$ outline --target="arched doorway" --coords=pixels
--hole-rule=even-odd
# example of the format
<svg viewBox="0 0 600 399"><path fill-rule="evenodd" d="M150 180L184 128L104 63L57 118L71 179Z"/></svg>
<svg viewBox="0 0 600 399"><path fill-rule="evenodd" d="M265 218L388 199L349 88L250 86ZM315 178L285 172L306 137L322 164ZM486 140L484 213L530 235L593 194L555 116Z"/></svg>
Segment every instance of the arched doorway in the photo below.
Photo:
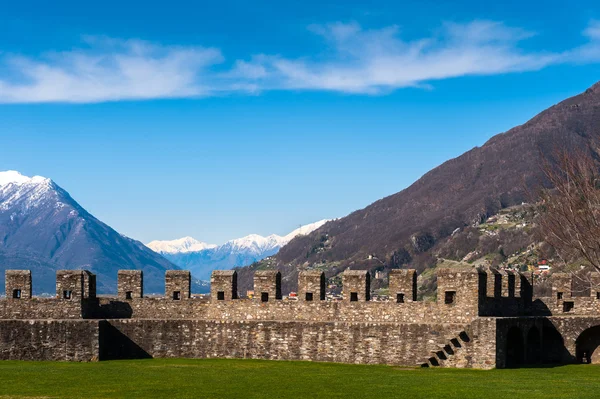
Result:
<svg viewBox="0 0 600 399"><path fill-rule="evenodd" d="M580 334L576 341L576 353L577 361L581 363L589 363L600 364L600 351L598 348L600 345L600 326L596 326L587 329Z"/></svg>
<svg viewBox="0 0 600 399"><path fill-rule="evenodd" d="M564 345L564 341L562 336L553 325L549 325L543 327L542 334L542 340L543 354L542 361L546 364L555 364L564 363L565 361L563 354L567 353Z"/></svg>
<svg viewBox="0 0 600 399"><path fill-rule="evenodd" d="M541 342L540 333L537 327L534 326L529 329L527 336L526 345L526 363L531 365L540 363L541 359Z"/></svg>
<svg viewBox="0 0 600 399"><path fill-rule="evenodd" d="M523 336L521 330L517 327L511 327L508 331L507 335L506 350L506 367L510 368L517 367L523 364L524 360L524 353Z"/></svg>

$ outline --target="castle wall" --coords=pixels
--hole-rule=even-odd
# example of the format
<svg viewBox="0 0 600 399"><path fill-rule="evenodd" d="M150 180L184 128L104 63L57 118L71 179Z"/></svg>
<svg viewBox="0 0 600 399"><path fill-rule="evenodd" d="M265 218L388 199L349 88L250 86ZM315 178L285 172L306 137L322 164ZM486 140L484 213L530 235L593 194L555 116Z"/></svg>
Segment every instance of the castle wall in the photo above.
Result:
<svg viewBox="0 0 600 399"><path fill-rule="evenodd" d="M139 357L141 353L153 357L220 358L244 358L278 360L302 360L370 364L415 365L423 360L422 356L466 327L459 324L425 324L308 322L177 320L131 320L110 320L106 328L115 329L120 333L123 341L122 348L133 348L132 356ZM128 357L128 353L121 352L122 357Z"/></svg>
<svg viewBox="0 0 600 399"><path fill-rule="evenodd" d="M406 303L386 302L302 301L275 300L264 303L256 300L244 299L229 301L210 301L206 299L192 298L186 301L173 301L167 298L150 298L136 299L124 302L101 297L100 302L101 313L94 317L111 318L153 318L184 319L188 318L218 320L256 320L305 321L317 321L407 323L449 322L468 323L477 317L477 307L466 307L447 305L441 306L434 302L410 302Z"/></svg>
<svg viewBox="0 0 600 399"><path fill-rule="evenodd" d="M577 339L586 328L600 326L600 299L593 289L589 297L572 297L570 276L557 274L552 297L531 299L531 275L503 272L484 273L471 269L438 269L438 296L435 302L414 300L415 274L410 269L390 273L391 300L387 301L369 301L369 272L348 270L343 275L344 301L321 301L325 279L321 272L307 271L299 275L300 300L280 299L280 274L276 271L260 271L255 274L255 299L237 299L236 274L232 271L214 272L211 297L202 297L190 295L190 273L183 271L169 271L166 275L166 294L161 297L143 297L143 279L140 271L119 272L119 292L116 298L95 298L95 275L86 271L57 271L57 296L53 298L29 298L31 283L27 272L9 272L6 276L8 294L19 288L21 295L0 300L0 359L77 360L109 359L127 357L218 357L328 361L365 364L374 363L484 368L505 367L515 361L515 342L520 342L519 356L532 360L542 348L553 361L565 363L582 356ZM267 301L261 299L263 292L268 294ZM305 296L312 292L312 301Z"/></svg>
<svg viewBox="0 0 600 399"><path fill-rule="evenodd" d="M86 361L99 360L99 322L91 320L0 320L0 360L46 360L69 361Z"/></svg>
<svg viewBox="0 0 600 399"><path fill-rule="evenodd" d="M93 300L73 300L50 298L33 298L29 299L20 299L0 300L0 319L78 319L90 317L94 314L97 307L97 301Z"/></svg>

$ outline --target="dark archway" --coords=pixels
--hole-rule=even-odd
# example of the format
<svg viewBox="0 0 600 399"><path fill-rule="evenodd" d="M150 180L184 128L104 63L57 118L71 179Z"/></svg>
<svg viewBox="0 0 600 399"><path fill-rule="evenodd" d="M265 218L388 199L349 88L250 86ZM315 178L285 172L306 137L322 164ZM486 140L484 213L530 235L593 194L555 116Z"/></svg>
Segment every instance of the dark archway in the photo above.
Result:
<svg viewBox="0 0 600 399"><path fill-rule="evenodd" d="M523 335L521 331L518 327L511 327L508 331L507 335L506 348L506 367L511 368L517 367L521 366L524 362L524 352Z"/></svg>
<svg viewBox="0 0 600 399"><path fill-rule="evenodd" d="M600 351L598 348L600 345L600 326L596 326L587 329L580 334L576 341L576 354L577 362L582 363L589 363L600 364Z"/></svg>
<svg viewBox="0 0 600 399"><path fill-rule="evenodd" d="M541 345L542 343L539 330L536 326L532 326L527 334L526 347L526 358L525 362L530 365L539 364L541 361Z"/></svg>
<svg viewBox="0 0 600 399"><path fill-rule="evenodd" d="M568 353L565 348L563 338L553 325L549 325L543 327L542 334L542 342L543 352L542 361L546 364L557 364L565 362L564 354Z"/></svg>

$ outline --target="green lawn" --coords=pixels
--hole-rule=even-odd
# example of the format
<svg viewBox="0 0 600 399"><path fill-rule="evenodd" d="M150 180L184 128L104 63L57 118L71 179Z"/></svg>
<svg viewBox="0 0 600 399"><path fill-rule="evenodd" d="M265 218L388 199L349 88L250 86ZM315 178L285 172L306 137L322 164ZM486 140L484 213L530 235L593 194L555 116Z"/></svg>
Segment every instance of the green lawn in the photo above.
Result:
<svg viewBox="0 0 600 399"><path fill-rule="evenodd" d="M367 366L321 363L244 360L175 360L153 359L151 360L113 361L94 363L77 363L0 361L0 398L39 398L43 397L86 398L316 398L404 398L408 399L425 398L431 399L448 398L600 398L600 367L588 365L530 369L485 371L448 369L404 369L385 366Z"/></svg>

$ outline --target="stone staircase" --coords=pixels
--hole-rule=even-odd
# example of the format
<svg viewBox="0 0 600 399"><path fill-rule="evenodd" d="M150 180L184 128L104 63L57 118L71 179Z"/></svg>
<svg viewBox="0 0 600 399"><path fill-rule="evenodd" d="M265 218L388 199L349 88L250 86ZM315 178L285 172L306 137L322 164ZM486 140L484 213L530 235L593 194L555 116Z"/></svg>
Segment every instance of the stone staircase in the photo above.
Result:
<svg viewBox="0 0 600 399"><path fill-rule="evenodd" d="M455 333L457 334L445 343L437 344L437 348L431 350L428 356L427 356L416 365L422 367L456 367L457 356L465 350L465 345L472 341L467 329Z"/></svg>

